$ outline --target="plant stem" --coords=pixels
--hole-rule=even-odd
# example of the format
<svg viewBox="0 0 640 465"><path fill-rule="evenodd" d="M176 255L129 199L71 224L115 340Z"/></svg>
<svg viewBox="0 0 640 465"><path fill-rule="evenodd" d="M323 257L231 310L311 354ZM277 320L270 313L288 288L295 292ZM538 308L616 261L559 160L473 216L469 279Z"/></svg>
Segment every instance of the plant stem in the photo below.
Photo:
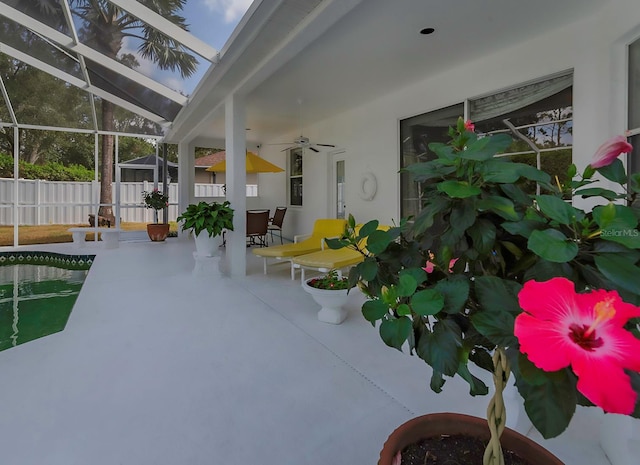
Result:
<svg viewBox="0 0 640 465"><path fill-rule="evenodd" d="M505 427L506 421L506 413L503 396L503 391L507 385L510 374L510 369L505 350L501 347L497 347L493 356L494 371L493 376L495 391L487 409L487 418L491 436L490 440L486 447L483 459L483 465L504 465L504 459L500 443L500 437Z"/></svg>

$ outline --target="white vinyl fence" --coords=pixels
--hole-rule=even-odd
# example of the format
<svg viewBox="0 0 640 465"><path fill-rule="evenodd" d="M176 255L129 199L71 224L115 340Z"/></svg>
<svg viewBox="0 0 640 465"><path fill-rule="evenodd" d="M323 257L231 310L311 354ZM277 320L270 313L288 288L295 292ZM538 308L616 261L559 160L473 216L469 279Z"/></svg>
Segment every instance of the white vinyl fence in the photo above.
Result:
<svg viewBox="0 0 640 465"><path fill-rule="evenodd" d="M94 213L99 202L100 183L95 181L87 182L71 182L18 179L19 225L72 224L88 223L88 215ZM120 221L149 223L154 221L153 210L145 208L142 199L142 191L149 191L153 189L153 182L120 182ZM14 179L0 178L0 225L13 225ZM225 197L223 184L195 184L195 196L207 198ZM178 215L178 198L179 186L176 182L168 185L169 200L168 219L174 222ZM257 197L257 185L247 185L247 197ZM113 183L113 203L117 202L116 184ZM157 186L162 191L162 183Z"/></svg>

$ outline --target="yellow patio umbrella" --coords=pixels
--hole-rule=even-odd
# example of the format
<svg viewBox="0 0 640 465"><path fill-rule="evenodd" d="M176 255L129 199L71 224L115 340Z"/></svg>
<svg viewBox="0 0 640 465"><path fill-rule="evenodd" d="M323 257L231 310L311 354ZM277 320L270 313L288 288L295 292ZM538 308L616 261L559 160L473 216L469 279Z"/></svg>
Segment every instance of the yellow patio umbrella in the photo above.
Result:
<svg viewBox="0 0 640 465"><path fill-rule="evenodd" d="M256 173L281 172L285 170L271 163L252 152L246 152L246 173ZM226 159L219 162L206 169L206 171L215 172L226 172Z"/></svg>

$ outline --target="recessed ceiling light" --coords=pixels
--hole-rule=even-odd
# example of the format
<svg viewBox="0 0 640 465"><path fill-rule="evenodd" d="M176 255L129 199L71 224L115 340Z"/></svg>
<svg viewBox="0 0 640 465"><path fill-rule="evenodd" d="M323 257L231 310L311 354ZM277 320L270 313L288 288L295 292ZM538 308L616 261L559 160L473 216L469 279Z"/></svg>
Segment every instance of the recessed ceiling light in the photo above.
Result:
<svg viewBox="0 0 640 465"><path fill-rule="evenodd" d="M428 27L430 28L425 28L420 31L420 34L427 35L431 34L436 31L435 30L434 28Z"/></svg>

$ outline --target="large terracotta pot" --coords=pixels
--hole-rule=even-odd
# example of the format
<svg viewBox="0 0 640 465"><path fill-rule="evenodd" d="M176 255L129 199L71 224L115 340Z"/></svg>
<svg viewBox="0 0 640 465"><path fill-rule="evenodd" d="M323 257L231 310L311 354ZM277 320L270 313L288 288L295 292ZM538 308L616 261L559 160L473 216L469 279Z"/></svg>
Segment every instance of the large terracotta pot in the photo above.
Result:
<svg viewBox="0 0 640 465"><path fill-rule="evenodd" d="M148 235L151 241L159 242L163 241L167 238L169 231L169 224L159 223L153 223L151 224L147 224L147 229Z"/></svg>
<svg viewBox="0 0 640 465"><path fill-rule="evenodd" d="M403 450L406 446L417 442L421 439L445 434L449 435L460 434L475 436L485 441L489 441L490 433L486 419L455 413L438 413L420 416L409 421L400 426L389 436L382 449L378 465L391 465L394 457L398 451ZM538 465L565 465L561 461L547 450L530 439L506 427L501 437L502 450L510 450L527 459L530 463Z"/></svg>

